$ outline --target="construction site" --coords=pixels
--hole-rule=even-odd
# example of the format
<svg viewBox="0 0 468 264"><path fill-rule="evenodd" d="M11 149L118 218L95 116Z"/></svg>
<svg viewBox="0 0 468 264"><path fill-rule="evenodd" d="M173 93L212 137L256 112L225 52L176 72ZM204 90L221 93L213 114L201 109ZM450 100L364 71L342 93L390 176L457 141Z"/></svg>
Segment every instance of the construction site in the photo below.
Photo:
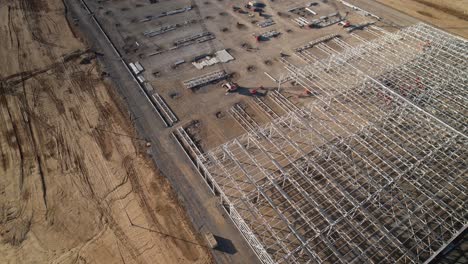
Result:
<svg viewBox="0 0 468 264"><path fill-rule="evenodd" d="M169 183L187 216L184 232L176 236L176 240L187 241L192 255L180 258L189 263L466 263L468 215L467 197L468 175L468 44L466 30L454 27L452 33L433 25L431 12L443 12L457 22L464 16L454 10L460 6L437 7L429 0L414 1L415 8L403 13L394 9L395 1L337 0L302 1L182 0L90 0L66 1L67 15L71 29L81 36L95 52L101 73L116 89L140 138L145 142L146 153ZM428 19L423 22L412 16L412 12L426 15ZM183 251L183 242L176 241L177 249ZM418 5L426 5L424 11L417 11Z"/></svg>

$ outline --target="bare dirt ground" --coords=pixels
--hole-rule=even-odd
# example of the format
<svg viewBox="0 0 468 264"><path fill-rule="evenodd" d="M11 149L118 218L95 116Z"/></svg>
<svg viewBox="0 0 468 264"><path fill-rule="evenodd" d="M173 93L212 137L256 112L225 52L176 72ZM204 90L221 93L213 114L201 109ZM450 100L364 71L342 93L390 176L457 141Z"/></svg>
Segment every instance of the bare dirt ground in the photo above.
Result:
<svg viewBox="0 0 468 264"><path fill-rule="evenodd" d="M193 230L167 181L160 175L146 156L143 140L138 139L125 108L107 82L103 80L94 56L70 29L64 15L64 6L60 0L7 0L0 3L0 107L0 262L5 263L212 263L211 258L203 242Z"/></svg>
<svg viewBox="0 0 468 264"><path fill-rule="evenodd" d="M426 22L453 33L468 38L468 0L452 0L448 1L436 0L377 0L380 2L393 8Z"/></svg>

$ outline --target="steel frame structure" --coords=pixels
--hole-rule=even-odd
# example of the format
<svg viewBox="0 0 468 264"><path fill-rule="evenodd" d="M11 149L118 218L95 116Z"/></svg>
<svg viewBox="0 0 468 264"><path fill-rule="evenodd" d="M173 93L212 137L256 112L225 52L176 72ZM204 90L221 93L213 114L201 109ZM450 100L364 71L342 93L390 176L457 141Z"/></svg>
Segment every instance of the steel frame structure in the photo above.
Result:
<svg viewBox="0 0 468 264"><path fill-rule="evenodd" d="M319 60L311 51L303 51L297 54L309 63L303 67L297 67L284 60L288 74L283 77L293 79L315 95L312 102L304 108L297 108L263 126L249 122L249 132L206 153L197 155L195 165L219 195L230 217L263 263L420 263L427 262L468 226L467 215L467 114L467 42L424 24L418 24L395 33L386 32L376 27L369 29L366 34L378 37L370 42L353 33L363 44L353 48L341 40L317 45L314 51L328 55L328 59Z"/></svg>

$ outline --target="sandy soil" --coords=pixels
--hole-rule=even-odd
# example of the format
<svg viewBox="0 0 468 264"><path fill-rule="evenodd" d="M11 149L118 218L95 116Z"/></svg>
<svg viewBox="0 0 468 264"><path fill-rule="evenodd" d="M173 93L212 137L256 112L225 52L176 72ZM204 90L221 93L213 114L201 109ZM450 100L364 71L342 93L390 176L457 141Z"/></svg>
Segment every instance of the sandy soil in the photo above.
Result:
<svg viewBox="0 0 468 264"><path fill-rule="evenodd" d="M396 9L421 20L453 33L468 38L468 0L377 0L377 1Z"/></svg>
<svg viewBox="0 0 468 264"><path fill-rule="evenodd" d="M160 175L146 156L144 142L137 138L124 105L119 101L109 84L102 80L94 55L71 31L64 16L64 8L61 0L4 0L0 4L0 122L0 263L211 263L211 258L203 242L193 230L167 181Z"/></svg>

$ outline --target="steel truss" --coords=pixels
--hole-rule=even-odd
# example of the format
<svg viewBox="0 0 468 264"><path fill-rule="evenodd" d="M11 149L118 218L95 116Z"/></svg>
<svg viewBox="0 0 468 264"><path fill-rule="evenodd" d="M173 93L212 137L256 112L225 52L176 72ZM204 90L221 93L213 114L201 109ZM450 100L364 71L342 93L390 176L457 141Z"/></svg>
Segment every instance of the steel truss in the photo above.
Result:
<svg viewBox="0 0 468 264"><path fill-rule="evenodd" d="M297 55L310 63L304 67L297 67L284 60L289 76L317 96L306 108L291 108L290 112L263 126L248 120L239 107L235 112L250 132L197 157L196 165L220 196L231 218L263 263L421 263L429 260L467 226L467 157L466 114L467 42L424 24L418 24L395 33L385 32L373 26L367 33L378 37L370 42L355 34L363 43L354 49L340 39L313 48L330 56L324 60L319 60L308 50Z"/></svg>

